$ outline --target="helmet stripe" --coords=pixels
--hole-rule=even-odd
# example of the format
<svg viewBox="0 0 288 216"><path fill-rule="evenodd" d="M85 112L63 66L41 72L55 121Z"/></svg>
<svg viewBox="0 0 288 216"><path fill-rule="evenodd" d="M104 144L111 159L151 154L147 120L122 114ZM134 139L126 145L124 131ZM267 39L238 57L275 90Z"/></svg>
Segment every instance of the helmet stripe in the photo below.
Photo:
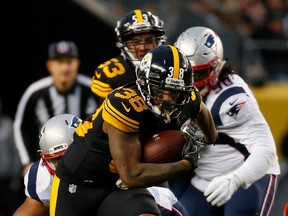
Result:
<svg viewBox="0 0 288 216"><path fill-rule="evenodd" d="M172 51L174 64L173 79L178 79L179 77L179 54L177 49L173 46L171 46L169 45Z"/></svg>
<svg viewBox="0 0 288 216"><path fill-rule="evenodd" d="M134 12L135 12L138 23L142 23L143 21L143 16L141 10L137 9L139 10L134 10Z"/></svg>

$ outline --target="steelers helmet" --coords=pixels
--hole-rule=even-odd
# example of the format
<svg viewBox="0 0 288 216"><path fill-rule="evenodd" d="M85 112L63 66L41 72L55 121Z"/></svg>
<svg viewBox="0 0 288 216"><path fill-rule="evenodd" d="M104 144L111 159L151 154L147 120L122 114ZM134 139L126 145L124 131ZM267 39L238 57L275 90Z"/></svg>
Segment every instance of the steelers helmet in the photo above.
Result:
<svg viewBox="0 0 288 216"><path fill-rule="evenodd" d="M190 101L191 93L194 89L193 82L193 73L191 65L187 57L182 52L182 51L174 46L168 45L161 45L151 50L144 56L136 70L137 80L136 82L139 90L142 96L149 108L156 116L168 121L172 118L176 118L181 112L184 105ZM173 92L179 93L176 104L163 101L163 104L155 104L155 97L159 97L153 90L153 86Z"/></svg>
<svg viewBox="0 0 288 216"><path fill-rule="evenodd" d="M49 171L54 173L56 166L50 161L56 159L60 159L64 154L66 150L73 140L73 134L76 128L82 120L74 115L68 114L61 114L53 117L48 120L42 127L40 131L39 139L40 151L40 155L44 163L47 167Z"/></svg>
<svg viewBox="0 0 288 216"><path fill-rule="evenodd" d="M127 47L125 42L131 39L133 36L146 33L150 33L155 35L156 44L161 45L166 42L167 37L166 37L164 29L164 25L163 21L158 18L158 16L154 15L151 12L143 10L137 9L132 11L131 11L125 15L122 19L118 21L115 29L116 35L116 45L121 51L125 58L127 59L136 66L139 64L139 60L134 57Z"/></svg>
<svg viewBox="0 0 288 216"><path fill-rule="evenodd" d="M211 71L206 77L199 81L199 80L195 81L194 84L200 91L201 96L205 96L210 91L212 87L216 85L218 81L219 74L225 63L225 60L223 60L223 47L222 42L219 36L212 30L206 27L196 26L187 29L179 36L174 45L183 51L188 58L192 66L195 75L197 72L201 73L201 70L211 68Z"/></svg>

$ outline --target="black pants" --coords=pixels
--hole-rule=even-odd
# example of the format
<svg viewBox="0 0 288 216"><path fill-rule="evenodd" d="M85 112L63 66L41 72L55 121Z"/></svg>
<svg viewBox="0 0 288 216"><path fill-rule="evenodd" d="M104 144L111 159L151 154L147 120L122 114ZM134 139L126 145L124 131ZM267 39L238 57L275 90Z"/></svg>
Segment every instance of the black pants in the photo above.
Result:
<svg viewBox="0 0 288 216"><path fill-rule="evenodd" d="M56 175L53 182L51 197L50 208L50 216L116 216L136 216L142 213L152 213L156 215L161 215L152 195L145 189L140 189L120 190L116 186L107 185L109 186L81 185L70 184L64 181L61 181Z"/></svg>

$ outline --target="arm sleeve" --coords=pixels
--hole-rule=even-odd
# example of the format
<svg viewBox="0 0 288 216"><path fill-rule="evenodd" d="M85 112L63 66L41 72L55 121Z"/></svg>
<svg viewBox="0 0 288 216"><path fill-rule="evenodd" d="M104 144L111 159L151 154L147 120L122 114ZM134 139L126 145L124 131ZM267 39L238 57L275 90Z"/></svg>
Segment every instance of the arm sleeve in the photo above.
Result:
<svg viewBox="0 0 288 216"><path fill-rule="evenodd" d="M243 164L233 172L242 180L242 185L245 189L253 183L263 177L273 167L279 165L276 151L276 147L274 139L268 124L260 110L256 100L252 94L248 95L242 87L234 87L223 93L222 94L222 105L220 108L220 115L214 119L220 131L228 135L247 148L249 155ZM272 172L276 174L281 171L276 168ZM218 112L215 105L214 111ZM223 124L225 127L221 128Z"/></svg>
<svg viewBox="0 0 288 216"><path fill-rule="evenodd" d="M251 140L251 142L256 142L251 147L250 151L251 153L242 166L238 168L235 172L238 176L242 177L243 181L242 187L246 188L250 186L250 185L264 176L272 165L274 161L278 159L276 152L276 145L269 127L264 121L262 124L255 127L251 127L246 131L250 131L247 137L255 137L254 141Z"/></svg>

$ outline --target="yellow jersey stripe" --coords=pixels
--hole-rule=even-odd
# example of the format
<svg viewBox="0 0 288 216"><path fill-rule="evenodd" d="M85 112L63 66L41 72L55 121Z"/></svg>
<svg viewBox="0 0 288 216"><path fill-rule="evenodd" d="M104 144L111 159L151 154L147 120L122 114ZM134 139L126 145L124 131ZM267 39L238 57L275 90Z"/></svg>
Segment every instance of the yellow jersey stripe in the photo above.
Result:
<svg viewBox="0 0 288 216"><path fill-rule="evenodd" d="M109 84L104 83L97 80L92 80L91 91L102 98L106 98L107 95L113 90L110 86Z"/></svg>
<svg viewBox="0 0 288 216"><path fill-rule="evenodd" d="M96 86L100 86L102 88L111 88L109 84L102 82L98 80L92 79L92 85Z"/></svg>
<svg viewBox="0 0 288 216"><path fill-rule="evenodd" d="M60 182L60 179L55 175L53 179L51 191L50 204L50 216L55 216L56 206L58 194L58 190Z"/></svg>
<svg viewBox="0 0 288 216"><path fill-rule="evenodd" d="M112 106L109 100L106 100L104 103L104 107L102 116L105 121L114 126L118 129L124 132L138 132L139 130L139 122L136 121L124 115Z"/></svg>

